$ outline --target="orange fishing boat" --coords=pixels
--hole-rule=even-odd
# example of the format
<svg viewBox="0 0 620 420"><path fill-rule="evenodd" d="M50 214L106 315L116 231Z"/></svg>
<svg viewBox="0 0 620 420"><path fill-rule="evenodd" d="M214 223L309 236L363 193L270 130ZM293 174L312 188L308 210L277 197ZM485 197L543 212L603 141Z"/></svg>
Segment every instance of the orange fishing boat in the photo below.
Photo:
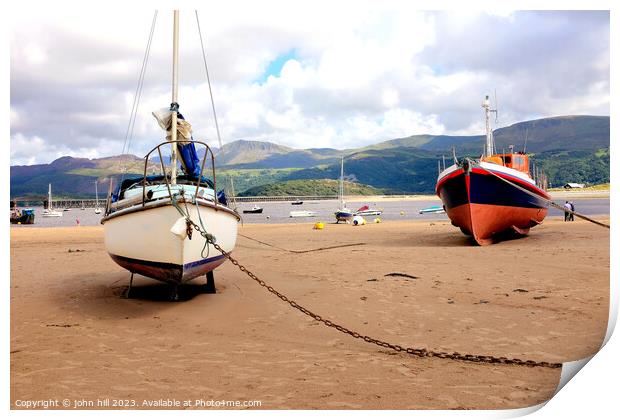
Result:
<svg viewBox="0 0 620 420"><path fill-rule="evenodd" d="M539 185L530 175L529 157L523 152L515 152L511 149L509 153L495 153L493 135L489 120L490 114L498 111L491 109L488 95L481 106L485 109L486 123L486 144L484 156L477 160L466 158L443 170L438 177L436 192L441 199L446 212L453 225L459 227L464 234L469 235L480 245L487 245L497 241L502 234L512 232L524 235L528 233L531 227L540 224L547 215L550 197L544 189L544 185Z"/></svg>

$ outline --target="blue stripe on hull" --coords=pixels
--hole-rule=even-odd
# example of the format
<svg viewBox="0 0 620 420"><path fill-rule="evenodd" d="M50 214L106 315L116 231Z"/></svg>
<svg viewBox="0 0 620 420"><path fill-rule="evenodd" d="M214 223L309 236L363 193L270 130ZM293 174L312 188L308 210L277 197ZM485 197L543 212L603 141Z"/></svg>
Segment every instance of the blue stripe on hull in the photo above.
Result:
<svg viewBox="0 0 620 420"><path fill-rule="evenodd" d="M473 172L470 175L470 202L473 204L483 204L504 206L528 208L547 208L548 204L546 200L537 197L527 193L506 182L501 180L494 176L489 174L481 174Z"/></svg>
<svg viewBox="0 0 620 420"><path fill-rule="evenodd" d="M224 262L225 256L219 255L183 265L141 260L110 254L111 258L118 264L129 271L138 274L164 282L169 283L178 284L192 279L213 270Z"/></svg>
<svg viewBox="0 0 620 420"><path fill-rule="evenodd" d="M471 172L467 175L464 173L447 180L443 184L439 193L441 199L448 210L468 203L530 208L548 208L548 202L542 197L533 196L506 182L499 179L493 175ZM469 177L469 196L467 190L466 177Z"/></svg>

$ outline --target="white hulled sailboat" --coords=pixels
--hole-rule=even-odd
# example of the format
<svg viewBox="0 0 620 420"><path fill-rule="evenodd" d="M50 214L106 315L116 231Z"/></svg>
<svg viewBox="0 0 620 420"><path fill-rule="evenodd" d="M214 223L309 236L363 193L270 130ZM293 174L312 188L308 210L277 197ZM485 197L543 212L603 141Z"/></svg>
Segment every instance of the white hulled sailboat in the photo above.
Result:
<svg viewBox="0 0 620 420"><path fill-rule="evenodd" d="M196 231L189 235L185 228L185 220L178 210L177 206L188 213L189 217L215 238L216 243L228 253L235 248L239 215L227 205L225 195L217 192L213 152L206 143L192 140L191 127L179 112L177 99L178 83L178 11L174 11L172 102L170 108L164 112L153 113L159 123L168 132L167 140L154 148L145 156L144 173L140 178L124 180L108 198L104 217L101 222L104 226L106 250L114 261L131 272L153 278L175 286L206 273L208 282L213 280L213 270L225 261L225 257L210 244ZM170 165L166 168L161 148L172 146ZM152 168L156 157L162 169L162 175L146 175ZM212 165L212 179L202 176L207 159ZM198 158L197 145L205 150L202 160Z"/></svg>
<svg viewBox="0 0 620 420"><path fill-rule="evenodd" d="M341 171L339 187L339 198L341 205L339 209L335 212L336 222L337 223L341 221L349 222L353 217L354 215L352 211L346 207L346 204L344 200L344 166L343 161L344 163L344 156L341 159Z"/></svg>
<svg viewBox="0 0 620 420"><path fill-rule="evenodd" d="M100 207L99 208L98 193L98 180L95 180L95 186L96 198L95 211L94 209L95 214L100 214L102 211Z"/></svg>
<svg viewBox="0 0 620 420"><path fill-rule="evenodd" d="M42 213L42 217L61 217L63 216L63 212L53 210L52 203L52 199L51 184L52 183L48 184L48 199L47 208L44 209Z"/></svg>

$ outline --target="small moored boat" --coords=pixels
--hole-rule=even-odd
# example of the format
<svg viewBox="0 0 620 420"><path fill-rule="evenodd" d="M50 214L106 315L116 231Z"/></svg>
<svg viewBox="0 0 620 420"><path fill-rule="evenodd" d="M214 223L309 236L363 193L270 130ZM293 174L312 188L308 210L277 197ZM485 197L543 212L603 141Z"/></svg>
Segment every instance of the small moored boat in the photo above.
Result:
<svg viewBox="0 0 620 420"><path fill-rule="evenodd" d="M63 212L53 210L52 203L52 199L51 184L52 183L48 184L48 196L47 207L43 210L42 215L42 217L61 217L63 216Z"/></svg>
<svg viewBox="0 0 620 420"><path fill-rule="evenodd" d="M431 206L426 208L420 209L419 214L441 214L445 213L443 206L435 205L436 206Z"/></svg>
<svg viewBox="0 0 620 420"><path fill-rule="evenodd" d="M35 216L34 209L30 208L26 208L21 210L18 209L17 204L13 201L11 201L10 218L10 222L13 224L34 224Z"/></svg>
<svg viewBox="0 0 620 420"><path fill-rule="evenodd" d="M341 171L339 187L339 197L341 204L340 208L335 212L336 223L343 221L348 222L352 220L354 216L354 212L347 208L346 204L344 200L344 171L343 167L344 157L341 157Z"/></svg>
<svg viewBox="0 0 620 420"><path fill-rule="evenodd" d="M255 214L259 214L263 212L263 208L257 205L255 205L251 208L253 209L249 209L243 210L243 213Z"/></svg>
<svg viewBox="0 0 620 420"><path fill-rule="evenodd" d="M317 212L313 211L305 211L301 210L303 211L292 211L289 213L289 217L293 218L302 217L313 217L317 216Z"/></svg>
<svg viewBox="0 0 620 420"><path fill-rule="evenodd" d="M374 209L370 208L367 204L358 209L354 214L354 216L367 216L380 215L382 214L382 210Z"/></svg>

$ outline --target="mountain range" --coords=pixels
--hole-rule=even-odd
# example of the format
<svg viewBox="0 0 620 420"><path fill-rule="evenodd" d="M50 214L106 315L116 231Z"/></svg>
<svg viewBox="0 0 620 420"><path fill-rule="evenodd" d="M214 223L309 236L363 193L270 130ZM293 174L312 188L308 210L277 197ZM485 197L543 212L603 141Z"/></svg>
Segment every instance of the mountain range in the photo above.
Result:
<svg viewBox="0 0 620 420"><path fill-rule="evenodd" d="M344 156L345 172L349 181L360 183L386 193L433 193L439 163L445 158L447 166L452 163L452 147L459 158L464 156L477 157L483 152L484 136L457 136L424 134L389 140L361 148L340 150L328 148L295 149L270 142L239 140L226 144L219 150L215 148L218 184L228 186L233 178L236 192L241 195L245 192L261 195L261 186L270 191L282 191L282 187L274 190L274 184L295 180L336 179L340 176L340 159ZM553 186L568 182L593 183L609 182L610 119L605 116L561 116L521 122L493 131L497 151L508 150L511 145L532 155L532 160L547 173ZM108 180L121 172L121 159L132 174L142 174L144 160L132 155L93 159L62 157L48 164L24 166L11 166L11 196L44 195L47 191L47 183L52 182L55 196L68 196L84 198L93 196L95 179L106 186L99 191L107 190ZM149 173L159 165L154 161Z"/></svg>

